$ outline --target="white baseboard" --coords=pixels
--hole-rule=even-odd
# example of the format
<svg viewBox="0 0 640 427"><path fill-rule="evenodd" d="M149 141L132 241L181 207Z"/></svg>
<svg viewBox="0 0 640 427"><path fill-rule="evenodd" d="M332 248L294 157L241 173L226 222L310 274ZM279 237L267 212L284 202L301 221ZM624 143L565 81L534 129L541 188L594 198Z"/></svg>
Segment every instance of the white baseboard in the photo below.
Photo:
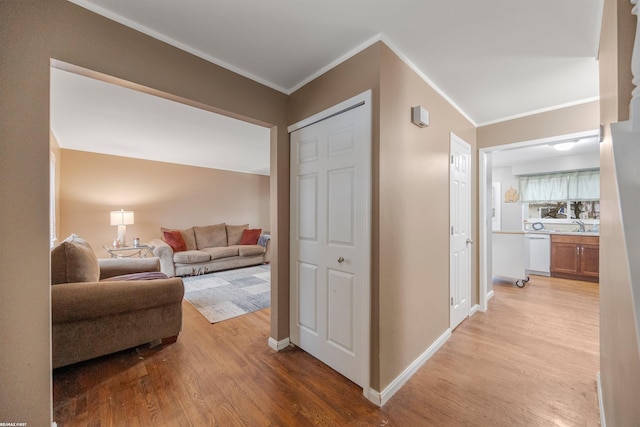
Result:
<svg viewBox="0 0 640 427"><path fill-rule="evenodd" d="M598 371L596 376L597 382L597 391L598 399L600 414L600 419L601 427L606 427L606 423L604 409L602 393L601 382L601 375Z"/></svg>
<svg viewBox="0 0 640 427"><path fill-rule="evenodd" d="M491 291L487 293L487 301L488 301L494 296L494 292L492 289Z"/></svg>
<svg viewBox="0 0 640 427"><path fill-rule="evenodd" d="M370 389L367 397L370 401L378 406L383 406L417 371L451 336L451 330L447 329L428 349L413 362L381 392L371 389Z"/></svg>
<svg viewBox="0 0 640 427"><path fill-rule="evenodd" d="M479 304L475 304L475 305L471 307L469 314L469 317L473 316L480 308Z"/></svg>
<svg viewBox="0 0 640 427"><path fill-rule="evenodd" d="M271 337L269 337L268 342L269 347L276 351L280 351L286 348L290 345L290 338L288 337L282 340L278 341Z"/></svg>

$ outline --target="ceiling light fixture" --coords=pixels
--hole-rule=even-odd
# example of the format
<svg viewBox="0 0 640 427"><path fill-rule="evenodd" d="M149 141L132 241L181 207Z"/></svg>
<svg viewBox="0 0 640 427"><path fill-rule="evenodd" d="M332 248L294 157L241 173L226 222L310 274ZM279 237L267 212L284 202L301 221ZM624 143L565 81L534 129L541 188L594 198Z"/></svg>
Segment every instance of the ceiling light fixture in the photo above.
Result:
<svg viewBox="0 0 640 427"><path fill-rule="evenodd" d="M554 144L551 146L555 149L559 151L567 151L571 149L576 145L577 141L566 141L568 142L563 142Z"/></svg>

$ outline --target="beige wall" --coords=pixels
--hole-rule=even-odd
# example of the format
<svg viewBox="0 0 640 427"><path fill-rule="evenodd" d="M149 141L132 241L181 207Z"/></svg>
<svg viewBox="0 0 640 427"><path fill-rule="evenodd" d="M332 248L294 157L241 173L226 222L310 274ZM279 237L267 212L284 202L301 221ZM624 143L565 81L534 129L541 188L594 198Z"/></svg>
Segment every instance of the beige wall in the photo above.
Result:
<svg viewBox="0 0 640 427"><path fill-rule="evenodd" d="M449 260L448 256L449 200L449 145L450 131L469 142L475 154L475 128L396 56L387 46L380 41L302 88L290 96L289 122L294 123L368 89L373 91L372 192L372 264L371 387L380 392L429 347L449 327ZM421 103L431 112L432 125L425 129L420 129L410 123L410 108ZM477 288L474 284L471 297L477 302ZM475 285L476 267L474 263L473 274ZM472 205L476 205L474 193Z"/></svg>
<svg viewBox="0 0 640 427"><path fill-rule="evenodd" d="M637 426L640 419L640 406L637 401L640 394L640 346L636 329L636 317L640 313L634 313L631 279L629 275L629 260L637 259L637 254L628 254L624 242L624 235L611 138L608 125L629 119L629 104L632 91L630 65L633 39L637 20L630 14L631 4L627 1L606 0L600 46L600 66L601 120L605 127L605 139L601 147L601 201L600 264L600 366L603 405L607 426Z"/></svg>
<svg viewBox="0 0 640 427"><path fill-rule="evenodd" d="M287 96L63 0L0 1L0 128L0 194L2 218L0 222L0 253L12 255L0 257L0 338L5 345L0 355L0 420L25 422L35 426L51 425L51 390L48 215L49 185L49 67L53 58L199 102L230 114L272 128L272 170L270 193L274 202L270 213L273 249L277 252L277 260L272 265L272 309L271 336L279 340L288 336L288 142L286 114Z"/></svg>
<svg viewBox="0 0 640 427"><path fill-rule="evenodd" d="M477 128L478 149L518 142L530 141L588 131L597 130L600 124L599 107L599 101L594 101L519 118L505 121Z"/></svg>
<svg viewBox="0 0 640 427"><path fill-rule="evenodd" d="M383 390L449 328L449 167L450 135L451 131L471 145L472 165L475 165L476 141L476 128L440 96L387 47L383 45L381 49L379 184L379 259L384 261L379 264L380 345L380 386ZM430 111L430 127L419 128L411 123L411 106L421 105ZM471 305L478 303L477 265L474 261L472 265L472 286ZM472 190L472 236L475 236L476 194ZM476 169L472 167L470 188L475 189ZM475 251L472 246L472 260L476 260Z"/></svg>
<svg viewBox="0 0 640 427"><path fill-rule="evenodd" d="M118 209L133 210L135 214L135 224L127 226L127 242L131 244L134 237L138 237L144 242L160 237L160 227L179 228L220 223L237 224L247 223L253 228L269 229L269 177L265 176L121 157L70 150L62 150L60 240L72 233L77 233L89 242L99 257L109 257L103 246L111 244L116 235L116 227L109 224L109 211Z"/></svg>

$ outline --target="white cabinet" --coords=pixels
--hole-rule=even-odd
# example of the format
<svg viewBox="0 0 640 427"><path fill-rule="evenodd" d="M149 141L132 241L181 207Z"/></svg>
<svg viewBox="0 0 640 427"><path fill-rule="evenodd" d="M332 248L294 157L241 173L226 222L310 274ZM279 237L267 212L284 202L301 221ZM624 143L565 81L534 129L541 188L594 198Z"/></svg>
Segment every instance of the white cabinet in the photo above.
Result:
<svg viewBox="0 0 640 427"><path fill-rule="evenodd" d="M526 244L526 269L528 274L533 274L546 276L550 276L550 236L547 234L528 233L525 238Z"/></svg>
<svg viewBox="0 0 640 427"><path fill-rule="evenodd" d="M492 275L505 278L511 278L523 283L527 281L525 272L526 262L525 233L522 231L493 231L492 236Z"/></svg>

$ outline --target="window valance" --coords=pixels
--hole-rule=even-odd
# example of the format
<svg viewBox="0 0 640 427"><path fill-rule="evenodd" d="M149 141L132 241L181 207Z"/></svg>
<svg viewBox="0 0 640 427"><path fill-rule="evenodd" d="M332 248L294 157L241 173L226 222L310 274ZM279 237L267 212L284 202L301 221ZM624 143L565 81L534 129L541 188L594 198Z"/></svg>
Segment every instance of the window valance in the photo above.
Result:
<svg viewBox="0 0 640 427"><path fill-rule="evenodd" d="M600 196L600 185L599 170L586 170L582 171L548 174L524 176L519 177L519 183L521 199L524 202L566 201L567 200L599 200Z"/></svg>

